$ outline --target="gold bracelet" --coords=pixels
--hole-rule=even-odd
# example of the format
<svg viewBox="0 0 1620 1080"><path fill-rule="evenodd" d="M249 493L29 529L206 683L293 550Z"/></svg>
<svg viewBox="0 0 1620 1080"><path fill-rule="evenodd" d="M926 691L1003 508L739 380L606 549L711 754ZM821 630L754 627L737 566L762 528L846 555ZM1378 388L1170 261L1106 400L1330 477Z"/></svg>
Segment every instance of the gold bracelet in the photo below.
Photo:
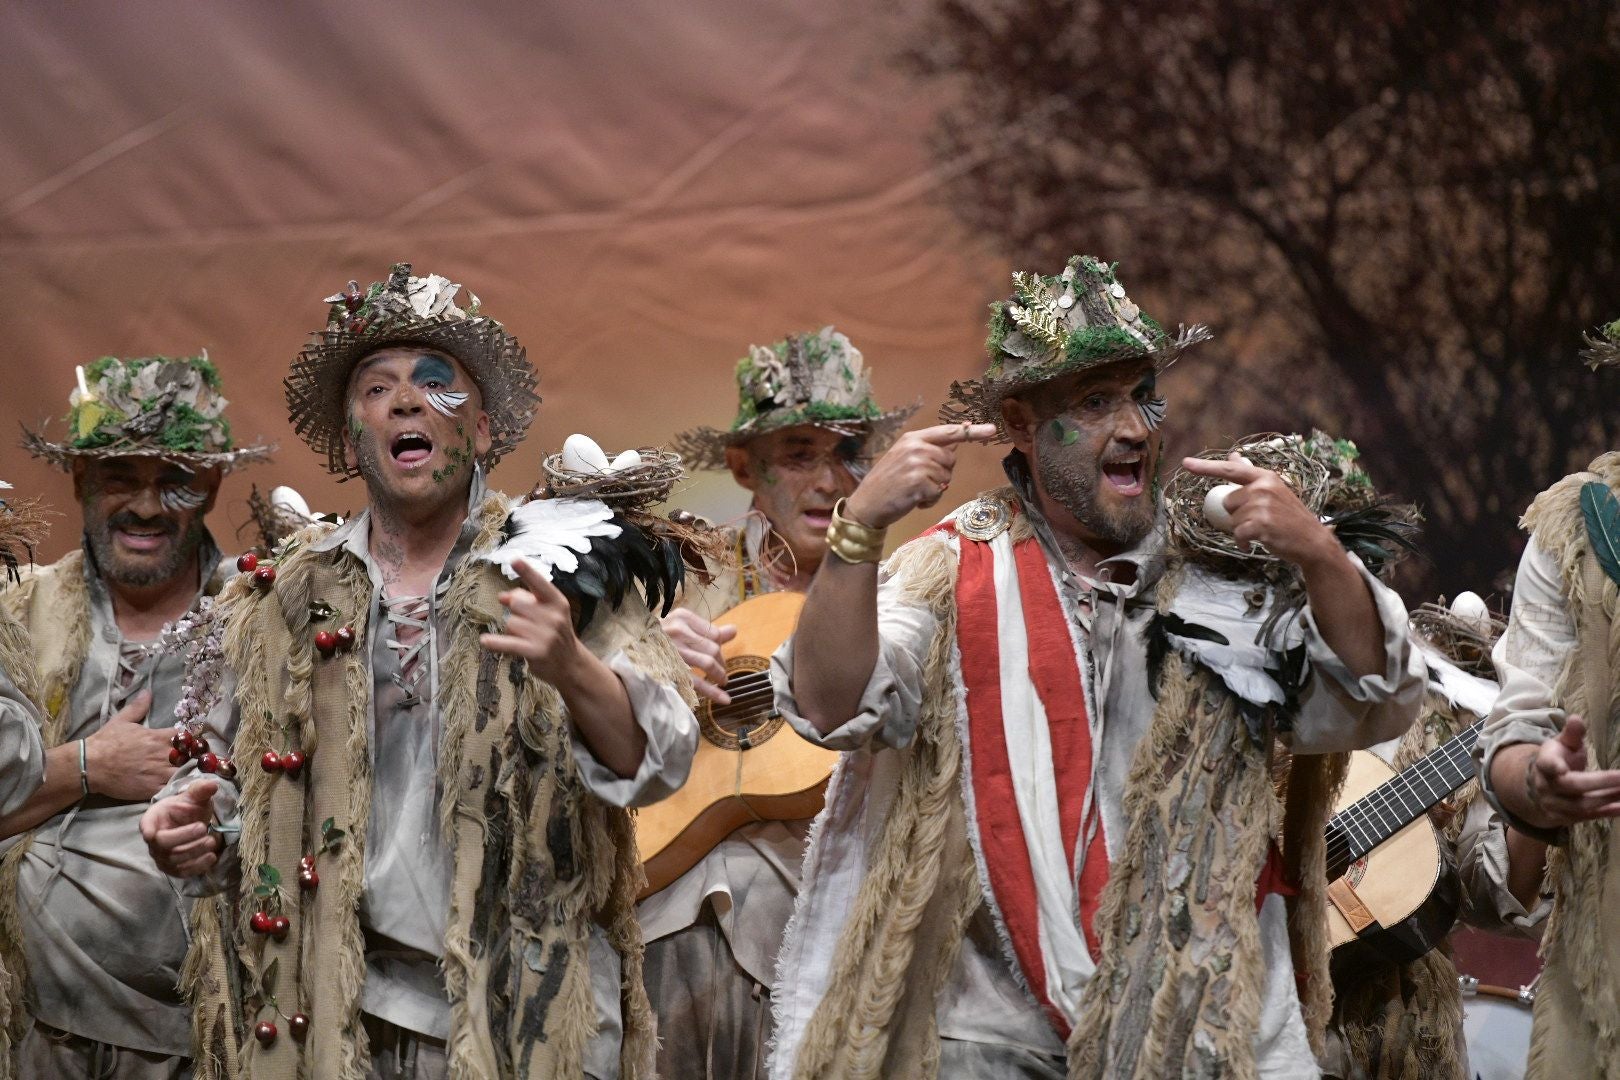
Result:
<svg viewBox="0 0 1620 1080"><path fill-rule="evenodd" d="M876 529L846 518L843 513L846 500L841 498L835 504L826 535L829 550L841 560L849 564L876 563L881 561L886 533L886 529Z"/></svg>

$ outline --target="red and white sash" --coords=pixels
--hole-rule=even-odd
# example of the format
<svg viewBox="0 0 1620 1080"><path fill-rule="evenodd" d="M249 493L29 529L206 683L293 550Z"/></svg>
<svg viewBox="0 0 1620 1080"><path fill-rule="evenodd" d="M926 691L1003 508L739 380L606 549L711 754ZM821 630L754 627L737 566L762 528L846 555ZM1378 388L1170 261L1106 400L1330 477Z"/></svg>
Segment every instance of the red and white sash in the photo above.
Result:
<svg viewBox="0 0 1620 1080"><path fill-rule="evenodd" d="M957 589L957 632L966 729L967 796L971 830L993 906L1025 980L1060 1035L1066 1038L1078 1009L1081 990L1094 971L1098 945L1093 923L1108 875L1108 858L1100 820L1092 827L1077 873L1076 861L1092 774L1092 738L1075 646L1043 550L1033 538L1014 543L1006 530L988 542L961 537Z"/></svg>

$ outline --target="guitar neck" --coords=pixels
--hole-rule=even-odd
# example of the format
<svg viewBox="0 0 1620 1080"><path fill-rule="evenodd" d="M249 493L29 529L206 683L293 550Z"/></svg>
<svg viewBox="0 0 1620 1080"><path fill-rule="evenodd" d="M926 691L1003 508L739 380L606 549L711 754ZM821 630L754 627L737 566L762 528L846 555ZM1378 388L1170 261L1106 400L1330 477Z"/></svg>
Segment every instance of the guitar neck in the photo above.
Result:
<svg viewBox="0 0 1620 1080"><path fill-rule="evenodd" d="M1471 755L1484 725L1478 721L1367 795L1334 814L1327 824L1331 835L1337 833L1347 845L1345 863L1359 859L1409 824L1422 816L1475 776L1476 770ZM1346 850L1330 840L1330 849Z"/></svg>

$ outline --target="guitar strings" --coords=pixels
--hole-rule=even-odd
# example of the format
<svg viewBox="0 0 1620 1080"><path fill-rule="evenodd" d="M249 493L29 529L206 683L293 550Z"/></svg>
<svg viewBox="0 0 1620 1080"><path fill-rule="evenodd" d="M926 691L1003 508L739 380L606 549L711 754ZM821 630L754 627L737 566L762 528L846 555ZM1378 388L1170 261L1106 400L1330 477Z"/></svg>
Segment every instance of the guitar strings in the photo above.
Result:
<svg viewBox="0 0 1620 1080"><path fill-rule="evenodd" d="M1327 846L1328 862L1348 861L1365 854L1439 803L1472 777L1471 770L1463 770L1483 725L1478 722L1418 761L1378 789L1332 816L1327 824L1336 831ZM1442 764L1466 773L1459 783L1451 784L1455 777L1442 771ZM1426 796L1416 788L1419 781L1429 790ZM1407 803L1409 793L1417 804L1415 808ZM1391 818L1385 818L1385 809L1391 810ZM1394 808L1398 801L1399 814Z"/></svg>

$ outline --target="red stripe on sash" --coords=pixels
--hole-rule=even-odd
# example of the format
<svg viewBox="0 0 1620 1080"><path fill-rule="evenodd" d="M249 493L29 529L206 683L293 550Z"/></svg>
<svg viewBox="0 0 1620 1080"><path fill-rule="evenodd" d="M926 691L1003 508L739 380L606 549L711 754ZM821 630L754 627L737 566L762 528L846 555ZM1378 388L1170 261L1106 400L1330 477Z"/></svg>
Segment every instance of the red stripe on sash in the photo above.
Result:
<svg viewBox="0 0 1620 1080"><path fill-rule="evenodd" d="M976 825L990 886L1026 982L1056 1027L1067 1038L1068 1023L1049 1001L1039 935L1039 921L1032 868L1016 803L1002 722L998 608L990 544L963 539L960 543L960 563L956 590L957 632L966 702Z"/></svg>
<svg viewBox="0 0 1620 1080"><path fill-rule="evenodd" d="M1032 679L1047 716L1057 788L1061 834L1072 874L1092 768L1093 753L1083 688L1067 619L1054 586L1044 553L1036 541L1028 539L1014 546L1025 620ZM1078 885L1079 919L1092 958L1102 955L1094 921L1110 868L1101 823L1089 844Z"/></svg>

